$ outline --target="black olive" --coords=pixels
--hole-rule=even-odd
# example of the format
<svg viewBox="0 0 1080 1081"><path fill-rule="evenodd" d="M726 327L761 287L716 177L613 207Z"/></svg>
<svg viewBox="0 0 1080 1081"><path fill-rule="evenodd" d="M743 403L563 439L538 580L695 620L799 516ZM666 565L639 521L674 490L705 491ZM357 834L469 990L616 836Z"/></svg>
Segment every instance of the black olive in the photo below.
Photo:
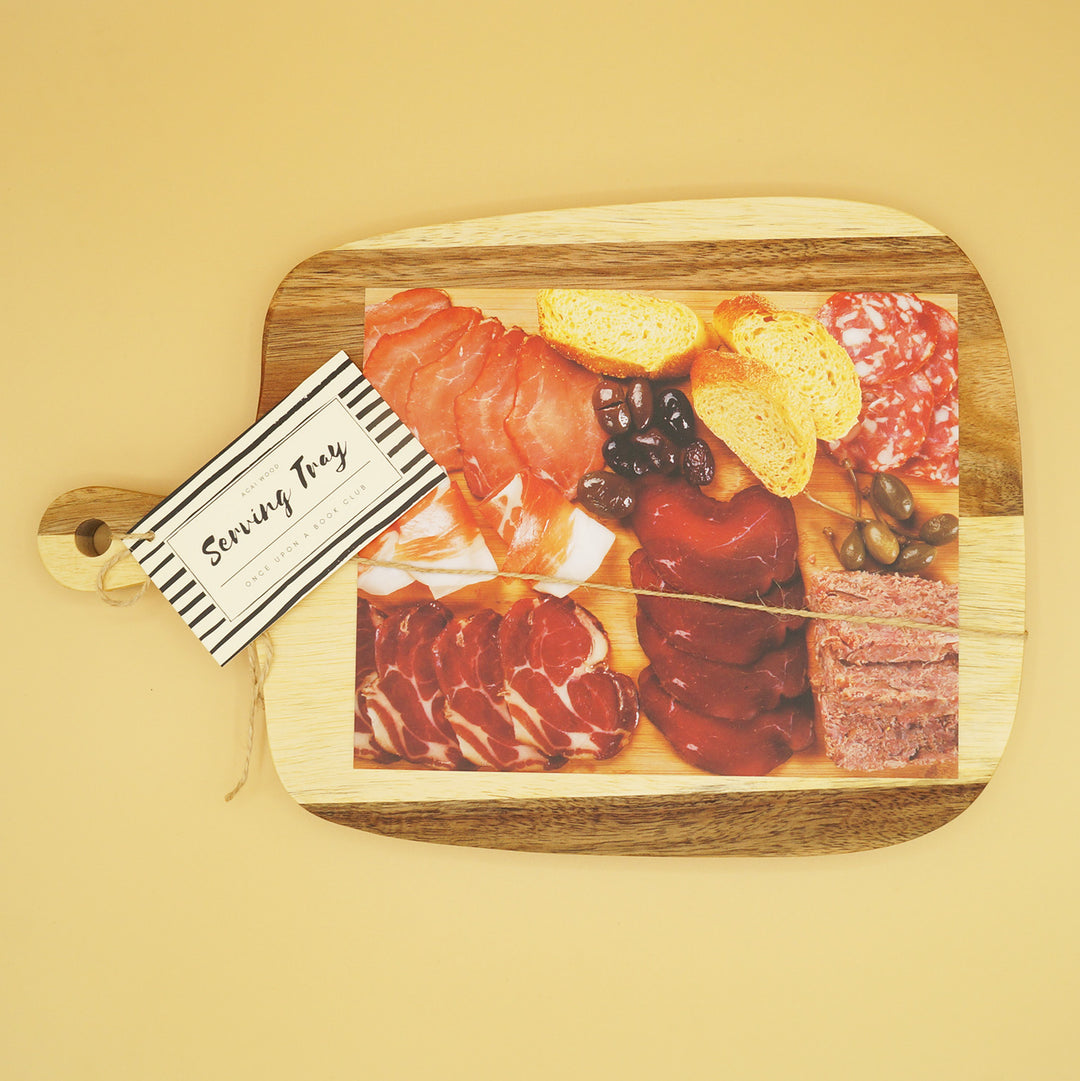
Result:
<svg viewBox="0 0 1080 1081"><path fill-rule="evenodd" d="M628 432L632 427L631 413L626 402L614 402L595 411L601 428L610 434L616 435Z"/></svg>
<svg viewBox="0 0 1080 1081"><path fill-rule="evenodd" d="M594 409L598 411L613 404L626 401L626 385L614 380L605 379L600 381L594 389L592 401Z"/></svg>
<svg viewBox="0 0 1080 1081"><path fill-rule="evenodd" d="M652 387L648 381L640 379L632 380L626 390L626 403L629 409L634 429L638 431L645 431L651 425L654 408L654 401Z"/></svg>
<svg viewBox="0 0 1080 1081"><path fill-rule="evenodd" d="M901 573L916 573L930 566L933 562L937 551L931 544L921 541L911 541L904 544L892 568Z"/></svg>
<svg viewBox="0 0 1080 1081"><path fill-rule="evenodd" d="M667 388L661 392L655 404L654 423L679 446L685 446L694 440L696 436L695 416L690 402L685 394L675 388Z"/></svg>
<svg viewBox="0 0 1080 1081"><path fill-rule="evenodd" d="M879 473L874 476L871 486L871 496L886 513L899 520L907 520L914 512L914 502L911 492L903 481L896 477L886 473Z"/></svg>
<svg viewBox="0 0 1080 1081"><path fill-rule="evenodd" d="M944 513L935 516L927 520L920 529L919 535L922 540L932 545L938 546L949 543L958 537L959 521L955 515Z"/></svg>
<svg viewBox="0 0 1080 1081"><path fill-rule="evenodd" d="M680 468L683 475L689 483L699 486L707 485L712 481L715 475L715 461L710 447L704 440L696 439L681 450L680 458Z"/></svg>
<svg viewBox="0 0 1080 1081"><path fill-rule="evenodd" d="M866 547L858 529L854 528L840 545L838 552L838 557L844 569L851 571L861 570L866 566L867 554Z"/></svg>
<svg viewBox="0 0 1080 1081"><path fill-rule="evenodd" d="M632 479L644 476L651 470L651 464L648 455L644 450L632 442L632 437L619 436L610 438L603 444L602 451L604 461L613 471L621 476Z"/></svg>
<svg viewBox="0 0 1080 1081"><path fill-rule="evenodd" d="M891 566L898 557L900 548L897 536L886 526L882 522L873 520L863 523L861 529L863 542L868 553L873 559L884 566Z"/></svg>
<svg viewBox="0 0 1080 1081"><path fill-rule="evenodd" d="M636 501L633 487L628 479L606 471L594 471L584 475L579 482L577 493L579 501L588 509L599 516L613 518L622 518L632 513Z"/></svg>
<svg viewBox="0 0 1080 1081"><path fill-rule="evenodd" d="M673 441L657 428L653 427L644 432L636 433L629 437L629 442L638 447L648 460L652 471L667 474L675 473L679 466L679 452Z"/></svg>

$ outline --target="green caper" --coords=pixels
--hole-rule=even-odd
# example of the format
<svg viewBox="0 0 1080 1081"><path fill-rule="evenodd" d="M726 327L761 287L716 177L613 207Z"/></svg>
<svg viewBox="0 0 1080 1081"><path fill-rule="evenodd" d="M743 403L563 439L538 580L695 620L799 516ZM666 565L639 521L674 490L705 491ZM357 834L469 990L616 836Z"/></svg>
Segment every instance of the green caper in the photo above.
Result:
<svg viewBox="0 0 1080 1081"><path fill-rule="evenodd" d="M857 528L852 530L840 546L838 550L838 557L843 568L850 571L862 570L865 566L867 557L867 551L862 537Z"/></svg>
<svg viewBox="0 0 1080 1081"><path fill-rule="evenodd" d="M899 541L896 535L880 521L873 520L863 523L861 531L867 553L877 562L885 566L891 566L898 557L900 548Z"/></svg>
<svg viewBox="0 0 1080 1081"><path fill-rule="evenodd" d="M914 502L911 492L904 482L888 473L879 473L874 476L871 486L871 495L874 500L886 513L899 520L907 520L914 512Z"/></svg>
<svg viewBox="0 0 1080 1081"><path fill-rule="evenodd" d="M943 545L951 542L958 537L959 521L956 516L948 513L943 513L928 519L921 528L919 535L924 542L937 546Z"/></svg>
<svg viewBox="0 0 1080 1081"><path fill-rule="evenodd" d="M918 573L930 566L933 562L937 551L931 544L921 541L910 541L903 546L892 568L901 573Z"/></svg>

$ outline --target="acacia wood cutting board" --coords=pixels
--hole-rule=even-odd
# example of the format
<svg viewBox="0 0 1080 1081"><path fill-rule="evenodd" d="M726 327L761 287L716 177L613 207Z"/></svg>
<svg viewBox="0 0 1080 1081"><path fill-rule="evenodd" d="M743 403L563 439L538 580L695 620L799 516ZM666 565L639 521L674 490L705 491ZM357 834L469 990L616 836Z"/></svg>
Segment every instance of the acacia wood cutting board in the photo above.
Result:
<svg viewBox="0 0 1080 1081"><path fill-rule="evenodd" d="M960 550L943 554L934 575L960 584L960 757L954 777L909 770L883 775L851 775L829 764L819 745L763 778L713 777L684 765L645 720L629 750L613 761L540 775L359 768L352 755L355 634L356 564L348 563L272 628L276 656L266 688L267 726L274 763L285 787L304 807L330 820L386 834L452 843L549 851L758 855L849 851L909 840L950 820L978 796L1000 759L1015 713L1023 651L1024 567L1020 448L1009 360L999 320L981 278L956 244L929 225L887 208L828 200L752 199L648 204L508 216L391 234L319 253L293 269L269 304L264 333L260 417L338 350L362 358L364 307L402 288L432 285L509 323L535 330L534 290L551 285L637 289L681 298L706 316L725 294L763 291L785 306L812 312L832 291L911 291L952 309L960 324L960 491L913 483L920 509L960 511ZM96 488L69 493L48 510L38 533L43 559L60 581L90 589L103 556L82 555L74 536L95 519L123 530L156 503L157 497ZM592 590L574 596L601 617L612 640L614 667L636 674L643 662L633 630L633 600ZM805 501L796 503L803 570L830 555L820 531L829 514ZM819 455L811 491L834 502L844 499L846 479L824 455ZM492 582L449 607L504 606L526 587ZM716 441L719 496L750 479L736 460ZM599 577L619 575L633 540L621 536ZM139 581L142 571L128 558L110 576L110 584Z"/></svg>

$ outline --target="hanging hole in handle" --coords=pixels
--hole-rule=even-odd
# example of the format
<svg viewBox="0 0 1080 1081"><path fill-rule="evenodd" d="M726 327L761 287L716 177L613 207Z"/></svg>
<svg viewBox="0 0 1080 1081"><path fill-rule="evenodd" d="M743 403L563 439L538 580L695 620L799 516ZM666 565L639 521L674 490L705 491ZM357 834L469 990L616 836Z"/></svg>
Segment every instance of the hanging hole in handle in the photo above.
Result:
<svg viewBox="0 0 1080 1081"><path fill-rule="evenodd" d="M97 557L105 554L109 549L112 543L112 532L109 526L99 519L87 519L77 526L74 535L76 546L80 553L89 557Z"/></svg>

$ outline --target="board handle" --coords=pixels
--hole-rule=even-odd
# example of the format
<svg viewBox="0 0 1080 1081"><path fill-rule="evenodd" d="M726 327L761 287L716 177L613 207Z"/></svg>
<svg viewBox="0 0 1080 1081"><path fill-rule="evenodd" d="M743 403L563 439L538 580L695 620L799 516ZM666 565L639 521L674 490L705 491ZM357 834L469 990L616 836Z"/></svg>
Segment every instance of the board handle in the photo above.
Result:
<svg viewBox="0 0 1080 1081"><path fill-rule="evenodd" d="M38 529L38 547L41 560L51 575L64 586L81 591L96 591L99 571L107 561L117 555L122 556L108 573L108 589L142 584L146 579L146 575L119 538L161 501L161 496L101 486L89 486L66 492L51 503L42 516Z"/></svg>

